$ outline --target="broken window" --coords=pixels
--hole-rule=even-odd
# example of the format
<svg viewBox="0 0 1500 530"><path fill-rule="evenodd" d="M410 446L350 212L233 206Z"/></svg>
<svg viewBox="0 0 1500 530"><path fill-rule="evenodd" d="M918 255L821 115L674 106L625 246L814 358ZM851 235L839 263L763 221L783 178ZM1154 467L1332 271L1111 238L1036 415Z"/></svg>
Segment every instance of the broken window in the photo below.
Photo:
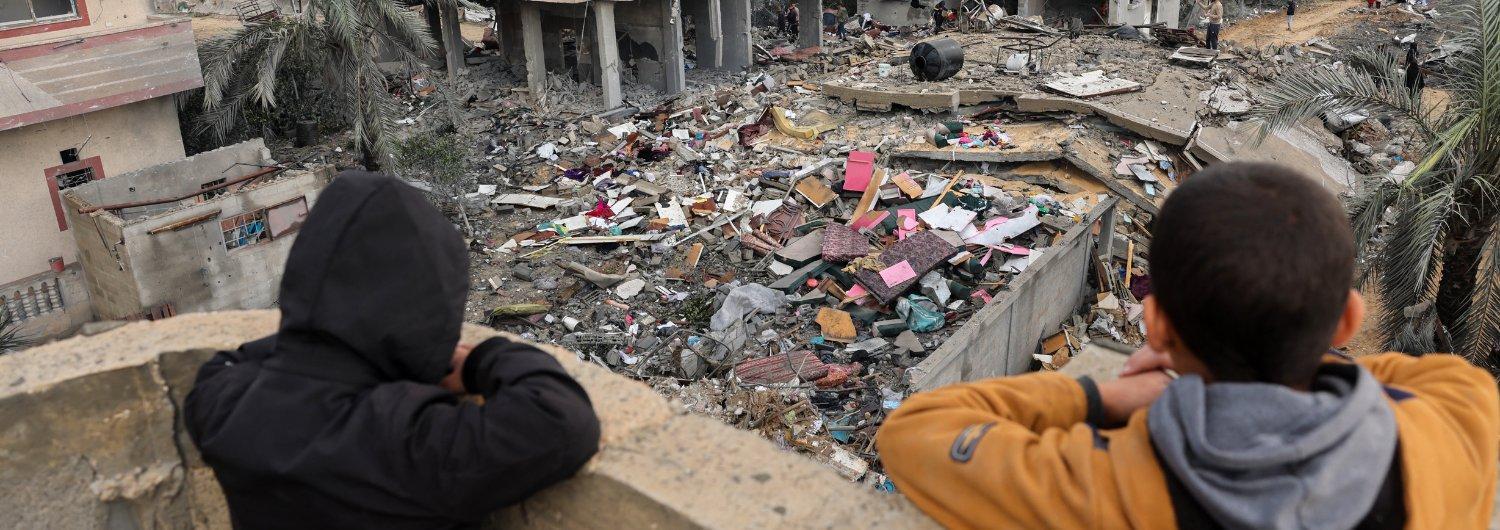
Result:
<svg viewBox="0 0 1500 530"><path fill-rule="evenodd" d="M68 229L61 196L64 190L70 189L104 177L100 157L95 156L87 159L77 160L44 170L48 191L51 197L60 231ZM60 153L67 159L67 151Z"/></svg>
<svg viewBox="0 0 1500 530"><path fill-rule="evenodd" d="M227 192L227 187L211 190L208 189L225 183L227 179L221 178L201 184L200 189L208 190L198 195L198 202L202 202L210 200Z"/></svg>
<svg viewBox="0 0 1500 530"><path fill-rule="evenodd" d="M44 23L71 18L76 18L78 14L75 0L6 0L0 3L0 27Z"/></svg>
<svg viewBox="0 0 1500 530"><path fill-rule="evenodd" d="M64 173L57 176L57 189L60 191L82 185L94 180L94 171L92 167L84 167L84 168Z"/></svg>
<svg viewBox="0 0 1500 530"><path fill-rule="evenodd" d="M267 226L266 209L261 209L221 220L221 224L226 250L231 250L245 247L270 240L271 236Z"/></svg>
<svg viewBox="0 0 1500 530"><path fill-rule="evenodd" d="M267 209L267 221L272 238L280 237L294 231L299 228L306 218L308 211L305 197L301 197Z"/></svg>

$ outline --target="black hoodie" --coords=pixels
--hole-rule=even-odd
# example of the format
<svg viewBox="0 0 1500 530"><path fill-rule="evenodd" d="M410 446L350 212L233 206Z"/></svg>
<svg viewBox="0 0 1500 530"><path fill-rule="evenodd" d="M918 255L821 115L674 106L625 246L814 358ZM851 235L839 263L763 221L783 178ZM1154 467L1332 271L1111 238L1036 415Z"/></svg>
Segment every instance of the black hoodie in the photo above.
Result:
<svg viewBox="0 0 1500 530"><path fill-rule="evenodd" d="M485 515L572 475L597 451L599 428L588 397L551 356L529 345L494 337L475 348L461 370L466 390L484 397L482 405L467 401L436 385L447 373L459 338L468 283L466 249L453 227L415 189L387 176L345 171L319 197L290 252L281 286L280 332L216 355L201 368L185 406L186 427L223 487L235 528L459 528L476 526Z"/></svg>

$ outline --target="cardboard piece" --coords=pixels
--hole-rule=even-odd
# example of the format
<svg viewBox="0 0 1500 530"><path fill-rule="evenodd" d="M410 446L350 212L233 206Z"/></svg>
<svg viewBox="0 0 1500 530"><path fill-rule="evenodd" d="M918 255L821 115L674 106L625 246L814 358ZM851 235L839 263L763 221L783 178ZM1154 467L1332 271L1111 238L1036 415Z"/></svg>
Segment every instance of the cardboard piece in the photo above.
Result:
<svg viewBox="0 0 1500 530"><path fill-rule="evenodd" d="M796 185L795 188L799 194L806 198L816 207L822 207L837 197L836 193L823 183L820 179L810 177L801 179Z"/></svg>
<svg viewBox="0 0 1500 530"><path fill-rule="evenodd" d="M903 260L880 271L879 274L887 287L894 287L915 278L916 274L909 261Z"/></svg>

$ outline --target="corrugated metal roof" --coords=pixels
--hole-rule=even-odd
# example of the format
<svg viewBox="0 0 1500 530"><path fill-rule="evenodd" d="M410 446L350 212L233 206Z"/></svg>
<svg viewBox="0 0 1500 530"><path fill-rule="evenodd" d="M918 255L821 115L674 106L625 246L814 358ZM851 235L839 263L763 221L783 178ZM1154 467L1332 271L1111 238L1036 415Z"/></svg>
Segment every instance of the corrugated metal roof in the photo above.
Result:
<svg viewBox="0 0 1500 530"><path fill-rule="evenodd" d="M201 87L202 79L190 22L183 19L118 32L15 48L0 50L0 131L100 110Z"/></svg>

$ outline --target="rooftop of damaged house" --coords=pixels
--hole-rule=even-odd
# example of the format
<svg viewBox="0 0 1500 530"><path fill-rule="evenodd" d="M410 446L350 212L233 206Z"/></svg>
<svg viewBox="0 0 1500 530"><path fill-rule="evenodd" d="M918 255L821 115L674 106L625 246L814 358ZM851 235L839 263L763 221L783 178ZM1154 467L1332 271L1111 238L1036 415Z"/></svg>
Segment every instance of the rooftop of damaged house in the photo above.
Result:
<svg viewBox="0 0 1500 530"><path fill-rule="evenodd" d="M0 8L0 193L11 199L0 220L0 352L198 312L276 308L282 266L300 223L338 169L361 167L393 174L426 192L466 239L471 261L467 321L568 350L577 360L649 386L676 408L758 434L779 449L808 456L864 489L894 491L872 442L884 416L912 393L962 381L1036 371L1109 372L1143 341L1152 221L1165 196L1205 167L1235 159L1292 165L1348 200L1412 174L1430 146L1415 115L1444 111L1455 42L1436 4L1305 0L1292 17L1284 0L1230 0L1222 28L1207 28L1204 4L1174 0L641 0L394 0L397 10L357 7L349 0L15 0ZM1363 67L1418 89L1422 109L1348 103L1335 112L1296 116L1297 80L1347 76ZM1389 344L1378 292L1351 354L1379 352ZM334 10L362 21L348 36L332 25Z"/></svg>

